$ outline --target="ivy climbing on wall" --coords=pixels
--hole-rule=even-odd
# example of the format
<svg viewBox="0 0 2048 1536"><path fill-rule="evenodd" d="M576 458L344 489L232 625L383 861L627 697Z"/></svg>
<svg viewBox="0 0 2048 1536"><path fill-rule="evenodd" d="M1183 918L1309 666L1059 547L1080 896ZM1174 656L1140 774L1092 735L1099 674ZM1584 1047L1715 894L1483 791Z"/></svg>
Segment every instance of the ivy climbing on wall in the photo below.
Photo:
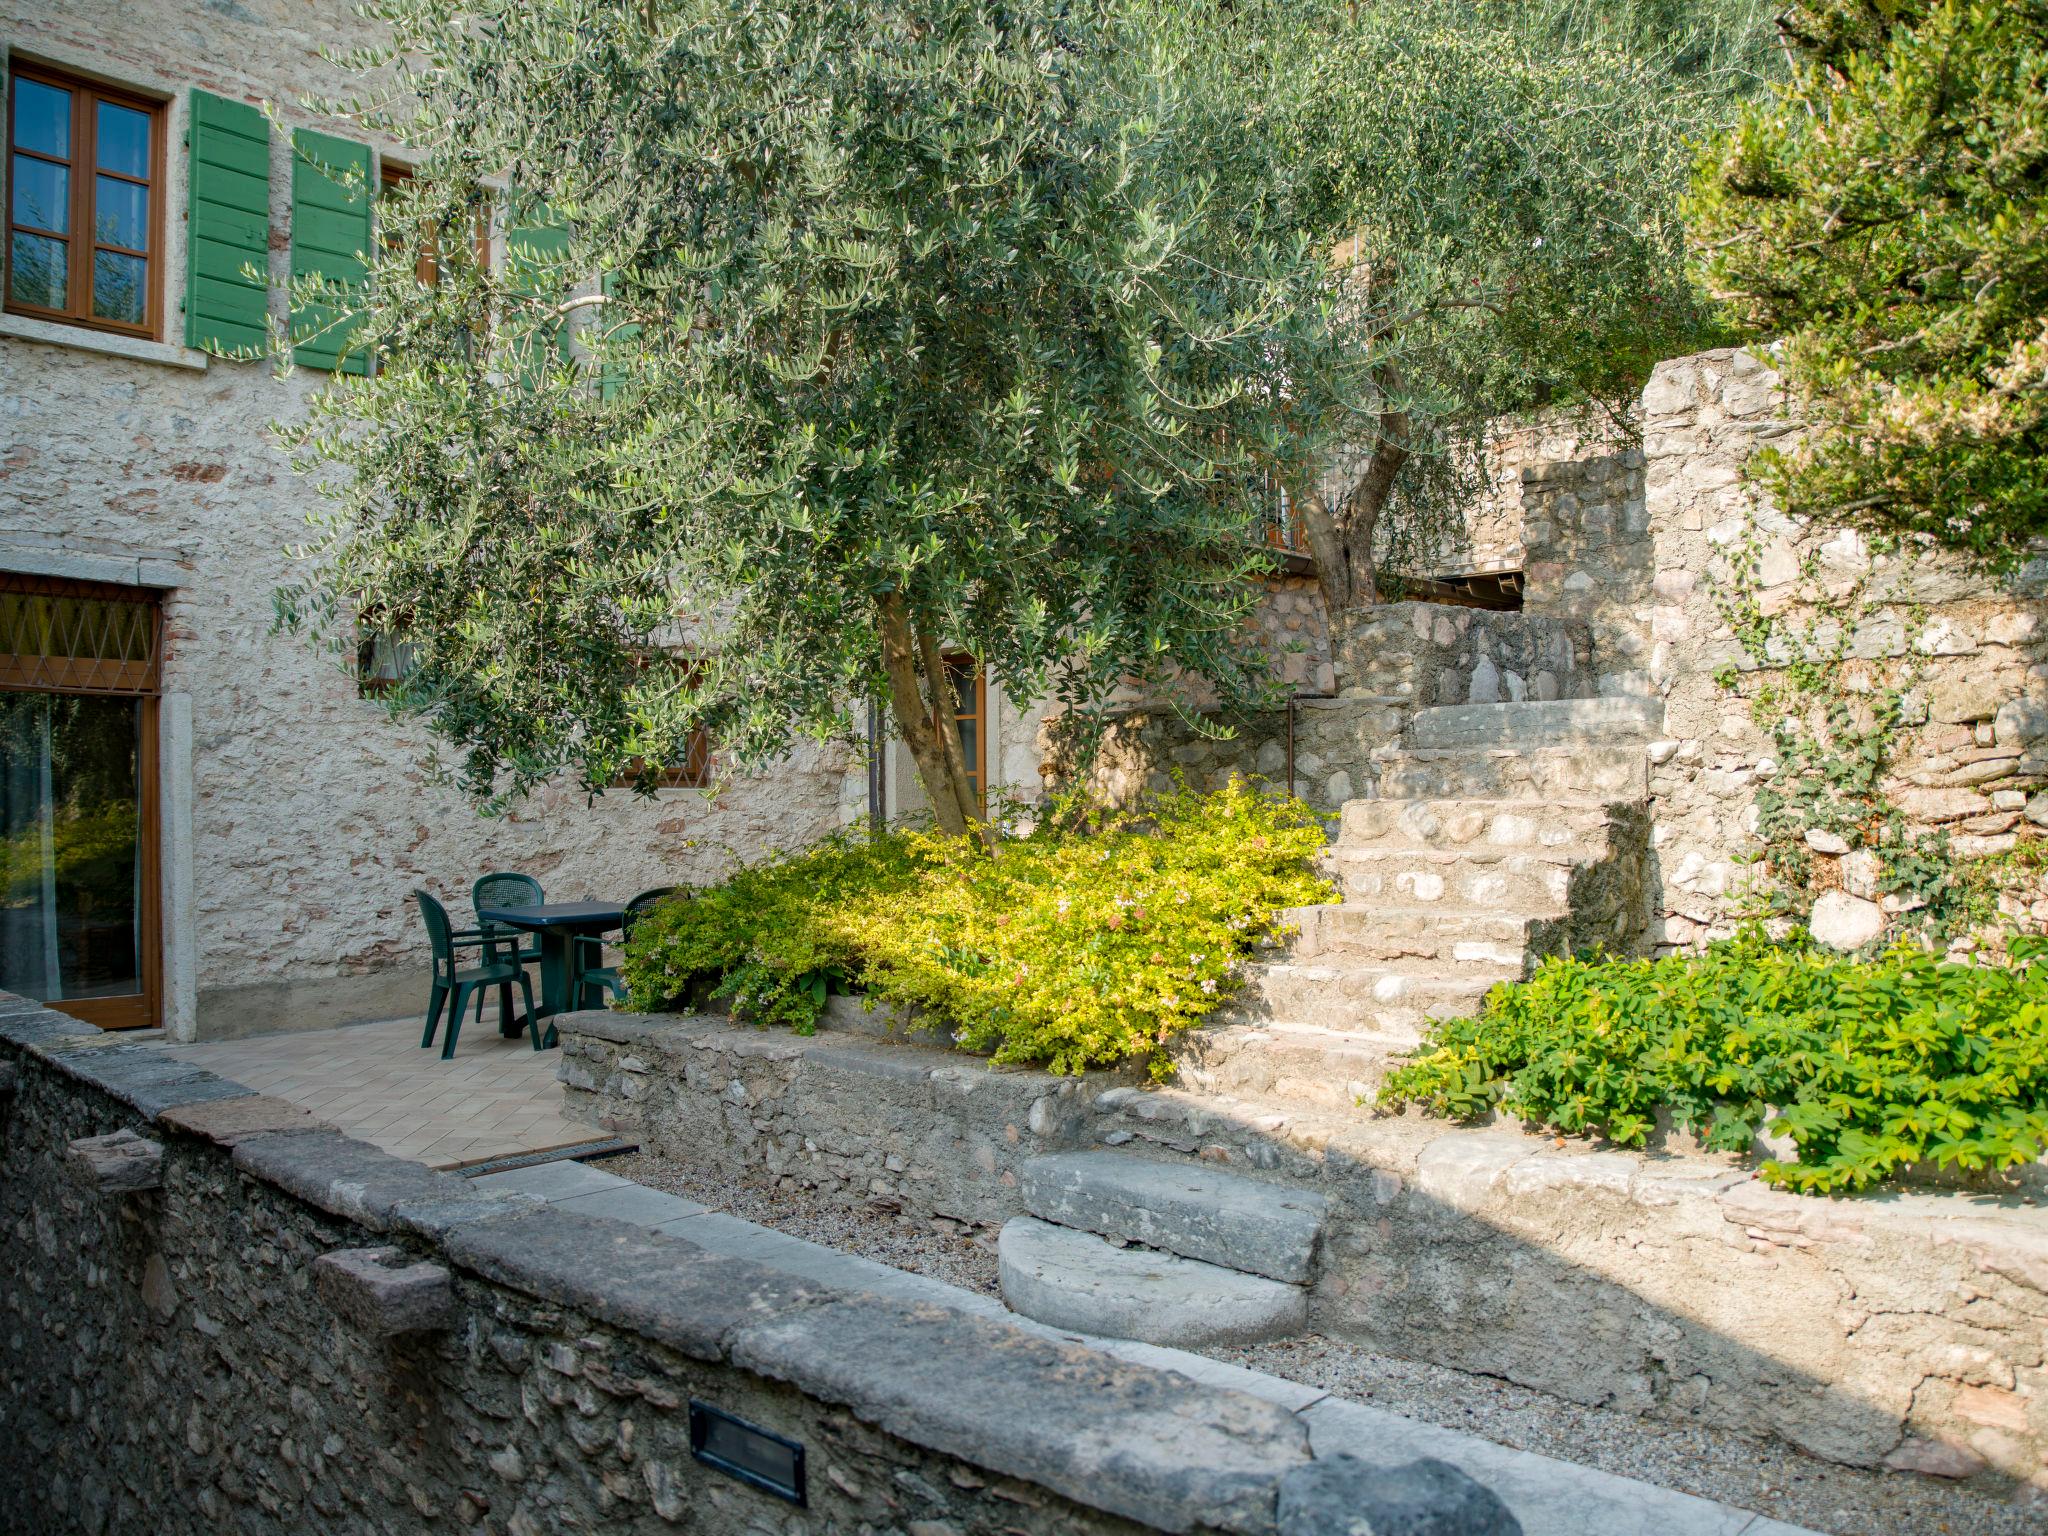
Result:
<svg viewBox="0 0 2048 1536"><path fill-rule="evenodd" d="M2000 853L1964 855L1946 828L1916 824L1898 800L1900 762L1911 733L1929 720L1926 653L1913 639L1930 633L1929 611L1914 595L1916 567L1929 556L1917 541L1838 533L1826 544L1770 538L1752 515L1706 579L1716 610L1741 654L1716 670L1717 684L1742 699L1772 748L1755 769L1753 832L1760 843L1731 899L1739 918L1805 924L1831 890L1877 905L1884 919L1869 948L1906 936L1939 945L1998 943L2024 903L2000 897L2037 885L2048 860L2048 842L2025 836ZM1784 563L1798 562L1789 585Z"/></svg>

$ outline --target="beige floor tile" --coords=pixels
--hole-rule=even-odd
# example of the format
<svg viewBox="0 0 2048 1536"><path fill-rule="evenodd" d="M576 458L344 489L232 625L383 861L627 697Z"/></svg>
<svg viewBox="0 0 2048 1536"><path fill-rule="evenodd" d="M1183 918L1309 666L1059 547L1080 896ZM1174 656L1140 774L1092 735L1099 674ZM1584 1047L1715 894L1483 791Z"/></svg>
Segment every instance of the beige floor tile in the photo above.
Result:
<svg viewBox="0 0 2048 1536"><path fill-rule="evenodd" d="M442 1165L590 1140L597 1133L560 1117L559 1051L533 1052L525 1034L506 1040L497 1034L494 1010L482 1021L466 1019L454 1059L444 1062L437 1052L419 1049L420 1018L410 1017L367 1025L170 1048L190 1062L302 1104L322 1117L394 1154Z"/></svg>

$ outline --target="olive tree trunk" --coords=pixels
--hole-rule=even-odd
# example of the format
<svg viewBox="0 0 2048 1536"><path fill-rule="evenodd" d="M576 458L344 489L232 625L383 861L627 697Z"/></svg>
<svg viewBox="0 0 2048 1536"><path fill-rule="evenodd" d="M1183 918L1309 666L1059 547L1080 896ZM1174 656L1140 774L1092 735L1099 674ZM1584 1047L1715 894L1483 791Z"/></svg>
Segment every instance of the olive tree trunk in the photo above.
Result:
<svg viewBox="0 0 2048 1536"><path fill-rule="evenodd" d="M892 720L910 752L939 829L953 835L978 834L985 843L990 841L967 769L956 726L957 704L936 636L913 627L901 596L892 594L879 599L878 609Z"/></svg>

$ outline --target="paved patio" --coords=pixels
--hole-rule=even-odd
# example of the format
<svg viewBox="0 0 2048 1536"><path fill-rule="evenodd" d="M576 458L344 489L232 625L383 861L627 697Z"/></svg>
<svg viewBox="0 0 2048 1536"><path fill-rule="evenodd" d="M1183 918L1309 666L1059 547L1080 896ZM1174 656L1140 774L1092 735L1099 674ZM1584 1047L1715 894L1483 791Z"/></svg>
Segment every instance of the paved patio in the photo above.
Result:
<svg viewBox="0 0 2048 1536"><path fill-rule="evenodd" d="M498 1036L494 1006L480 1025L472 1018L461 1033L455 1059L443 1062L436 1049L421 1050L418 1018L164 1048L175 1055L266 1093L281 1096L388 1152L442 1168L595 1140L599 1133L561 1117L560 1051L534 1052L524 1034L510 1041Z"/></svg>

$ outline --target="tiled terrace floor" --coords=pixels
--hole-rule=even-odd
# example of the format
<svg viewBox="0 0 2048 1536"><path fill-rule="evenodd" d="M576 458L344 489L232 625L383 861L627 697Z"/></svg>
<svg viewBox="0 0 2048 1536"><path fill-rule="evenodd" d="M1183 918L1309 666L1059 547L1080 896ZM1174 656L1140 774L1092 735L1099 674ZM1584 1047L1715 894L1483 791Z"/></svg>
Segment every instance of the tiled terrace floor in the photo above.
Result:
<svg viewBox="0 0 2048 1536"><path fill-rule="evenodd" d="M178 1056L263 1092L278 1095L390 1153L443 1167L592 1140L599 1133L560 1116L559 1050L533 1051L525 1034L511 1041L498 1036L494 1005L481 1023L468 1020L451 1061L419 1046L421 1021L410 1019L165 1048Z"/></svg>

